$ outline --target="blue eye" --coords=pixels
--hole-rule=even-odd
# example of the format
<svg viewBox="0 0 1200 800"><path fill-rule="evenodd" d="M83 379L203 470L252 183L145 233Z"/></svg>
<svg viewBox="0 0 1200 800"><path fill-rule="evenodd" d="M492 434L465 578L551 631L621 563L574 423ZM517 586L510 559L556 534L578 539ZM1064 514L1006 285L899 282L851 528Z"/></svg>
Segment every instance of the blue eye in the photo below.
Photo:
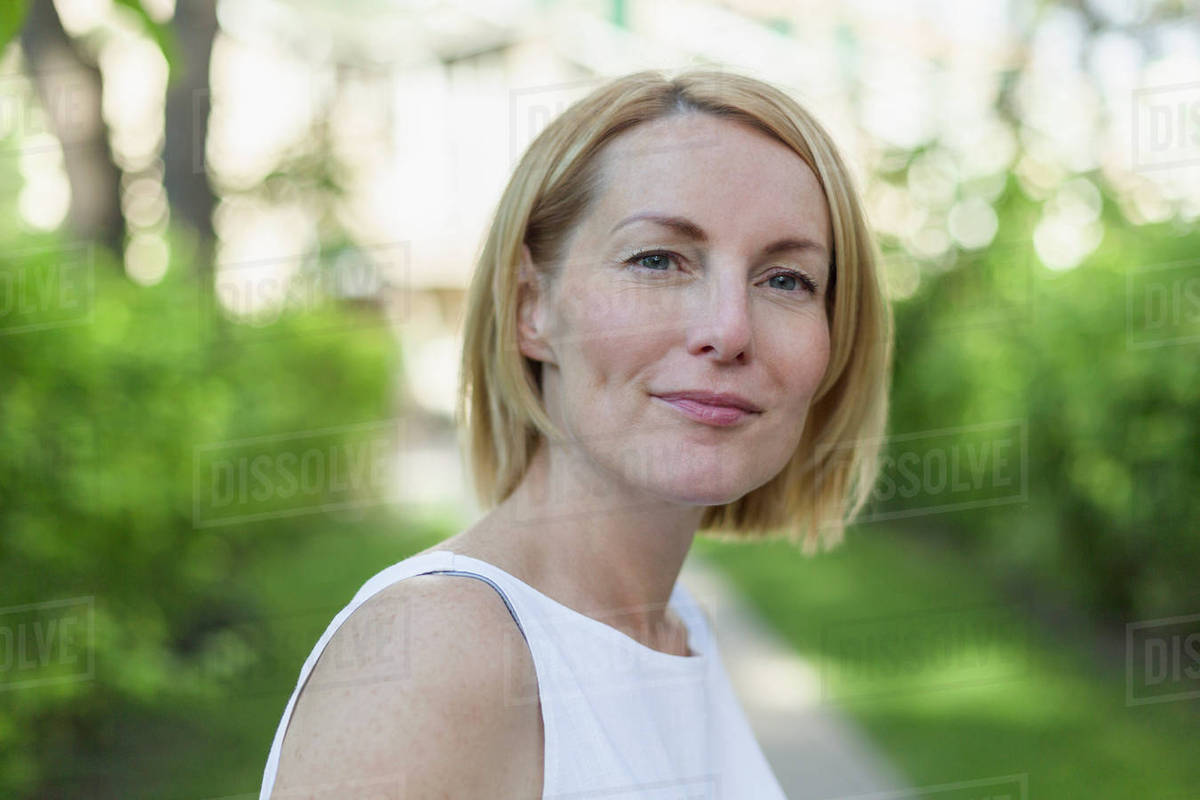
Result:
<svg viewBox="0 0 1200 800"><path fill-rule="evenodd" d="M767 280L774 280L778 278L792 279L793 287L778 287L781 288L786 288L790 291L794 290L795 284L799 284L807 291L811 293L815 293L817 288L815 283L807 276L797 272L791 271L785 271L772 276Z"/></svg>
<svg viewBox="0 0 1200 800"><path fill-rule="evenodd" d="M670 254L658 251L640 253L630 258L628 262L639 262L639 266L644 266L649 269L658 270L660 266L664 268L669 267L670 258ZM655 262L652 267L642 263L649 261Z"/></svg>
<svg viewBox="0 0 1200 800"><path fill-rule="evenodd" d="M785 279L790 279L794 284L799 280L795 275L786 273L783 273L772 276L769 280L774 280L782 278ZM793 286L781 286L780 288L790 289L791 288L796 288Z"/></svg>
<svg viewBox="0 0 1200 800"><path fill-rule="evenodd" d="M674 254L667 251L656 250L640 252L626 259L625 264L635 264L643 269L662 272L669 271L670 263L674 258ZM791 285L777 286L773 287L789 293L795 293L799 289L811 294L816 294L817 288L816 283L806 275L796 271L786 270L770 276L767 280L772 281L779 278L791 280Z"/></svg>

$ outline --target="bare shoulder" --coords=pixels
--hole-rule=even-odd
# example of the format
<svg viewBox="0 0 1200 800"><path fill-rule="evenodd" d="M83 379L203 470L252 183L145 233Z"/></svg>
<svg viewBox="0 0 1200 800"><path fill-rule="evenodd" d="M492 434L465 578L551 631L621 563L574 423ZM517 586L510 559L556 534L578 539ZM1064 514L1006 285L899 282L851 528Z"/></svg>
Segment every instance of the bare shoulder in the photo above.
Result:
<svg viewBox="0 0 1200 800"><path fill-rule="evenodd" d="M536 798L541 796L544 742L534 665L524 638L500 595L486 582L466 576L432 574L409 577L377 593L351 614L326 646L299 697L283 742L274 797L285 798L296 792L331 791L330 796L369 789L381 796L478 796Z"/></svg>

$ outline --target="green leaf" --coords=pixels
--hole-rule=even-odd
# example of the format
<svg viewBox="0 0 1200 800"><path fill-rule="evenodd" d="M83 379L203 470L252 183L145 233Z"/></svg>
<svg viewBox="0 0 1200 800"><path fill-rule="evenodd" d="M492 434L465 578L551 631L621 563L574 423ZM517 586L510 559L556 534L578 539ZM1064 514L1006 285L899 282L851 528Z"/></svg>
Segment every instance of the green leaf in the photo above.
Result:
<svg viewBox="0 0 1200 800"><path fill-rule="evenodd" d="M7 0L0 4L0 52L4 49L20 28L26 15L28 4L27 0Z"/></svg>

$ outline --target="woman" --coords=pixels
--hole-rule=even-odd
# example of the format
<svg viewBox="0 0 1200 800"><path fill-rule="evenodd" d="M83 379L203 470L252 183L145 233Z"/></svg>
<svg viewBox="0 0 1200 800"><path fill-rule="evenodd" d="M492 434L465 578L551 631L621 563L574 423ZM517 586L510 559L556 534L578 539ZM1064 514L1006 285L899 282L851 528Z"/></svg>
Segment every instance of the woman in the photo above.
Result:
<svg viewBox="0 0 1200 800"><path fill-rule="evenodd" d="M705 616L677 579L697 530L786 534L810 547L835 541L869 494L884 426L891 345L891 315L881 292L874 247L846 169L825 131L787 95L755 79L721 72L692 71L671 79L649 71L614 80L570 108L531 143L501 198L470 291L465 329L460 412L478 493L490 512L469 529L372 577L329 627L304 666L269 755L261 796L495 797L693 797L778 798L783 796L730 688Z"/></svg>

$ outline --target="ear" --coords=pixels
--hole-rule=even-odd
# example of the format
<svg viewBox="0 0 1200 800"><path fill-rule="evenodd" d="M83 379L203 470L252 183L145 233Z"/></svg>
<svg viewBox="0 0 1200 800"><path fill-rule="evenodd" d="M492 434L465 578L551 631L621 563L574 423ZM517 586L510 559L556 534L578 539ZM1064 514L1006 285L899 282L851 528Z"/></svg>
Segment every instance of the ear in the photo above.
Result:
<svg viewBox="0 0 1200 800"><path fill-rule="evenodd" d="M540 362L555 363L555 357L549 341L546 322L549 299L548 294L536 270L528 245L523 243L521 261L519 268L517 310L517 335L520 352L525 356Z"/></svg>

